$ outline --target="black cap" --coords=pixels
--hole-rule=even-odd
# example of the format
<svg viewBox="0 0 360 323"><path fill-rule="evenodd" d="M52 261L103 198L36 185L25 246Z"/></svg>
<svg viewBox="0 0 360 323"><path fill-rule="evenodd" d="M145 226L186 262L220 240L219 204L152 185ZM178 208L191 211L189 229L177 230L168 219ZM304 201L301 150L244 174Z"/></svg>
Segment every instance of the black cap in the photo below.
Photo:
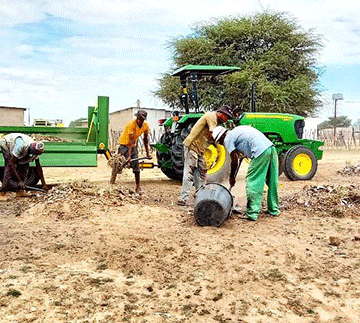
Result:
<svg viewBox="0 0 360 323"><path fill-rule="evenodd" d="M233 118L233 113L229 106L224 106L219 109L217 111L222 113L226 115L229 119Z"/></svg>
<svg viewBox="0 0 360 323"><path fill-rule="evenodd" d="M140 108L136 114L136 116L142 118L144 120L146 120L147 116L147 112L145 110L141 109Z"/></svg>

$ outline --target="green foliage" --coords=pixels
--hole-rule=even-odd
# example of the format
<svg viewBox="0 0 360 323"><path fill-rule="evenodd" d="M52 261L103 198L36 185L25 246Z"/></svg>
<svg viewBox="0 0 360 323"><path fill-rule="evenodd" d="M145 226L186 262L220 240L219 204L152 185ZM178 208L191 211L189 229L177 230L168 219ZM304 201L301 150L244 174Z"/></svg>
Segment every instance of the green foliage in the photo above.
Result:
<svg viewBox="0 0 360 323"><path fill-rule="evenodd" d="M359 119L355 122L354 122L353 126L355 126L360 127L360 119Z"/></svg>
<svg viewBox="0 0 360 323"><path fill-rule="evenodd" d="M74 120L69 123L69 127L79 127L83 126L84 122L87 122L87 118L80 118L75 120Z"/></svg>
<svg viewBox="0 0 360 323"><path fill-rule="evenodd" d="M178 68L188 64L205 65L237 66L241 68L240 72L221 77L208 77L199 81L199 106L205 110L211 110L222 104L228 104L246 111L250 109L251 85L256 82L257 94L257 111L294 113L306 116L312 115L320 105L319 94L317 83L320 70L316 68L316 54L321 47L320 38L311 31L305 32L292 20L280 13L273 14L265 12L249 17L229 17L199 24L193 28L193 33L187 36L176 38L170 42L170 47L173 51L173 66ZM178 79L166 74L159 79L159 88L153 94L172 107L179 107L180 84Z"/></svg>
<svg viewBox="0 0 360 323"><path fill-rule="evenodd" d="M346 116L338 116L336 119L336 121L334 117L329 117L329 119L319 124L318 127L319 130L327 129L331 129L335 127L339 128L343 128L350 127L351 125L351 121L353 121Z"/></svg>

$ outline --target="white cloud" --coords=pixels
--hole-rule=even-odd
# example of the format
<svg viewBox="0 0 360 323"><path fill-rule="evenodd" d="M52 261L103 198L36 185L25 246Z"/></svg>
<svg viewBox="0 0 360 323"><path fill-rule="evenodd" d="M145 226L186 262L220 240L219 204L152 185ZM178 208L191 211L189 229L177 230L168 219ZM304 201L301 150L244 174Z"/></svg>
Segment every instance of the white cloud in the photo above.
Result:
<svg viewBox="0 0 360 323"><path fill-rule="evenodd" d="M2 55L0 62L0 104L31 107L33 115L40 115L58 113L56 117L72 119L86 115L86 108L97 95L109 95L112 110L135 104L137 99L141 100L145 106L158 104L149 92L156 87L155 78L168 70L170 64L169 53L165 45L170 38L189 34L191 25L217 17L233 15L249 15L257 11L267 10L285 12L296 19L305 30L315 27L315 32L324 35L324 48L320 57L320 62L327 65L360 65L360 7L357 0L350 0L345 3L333 0L265 0L246 2L235 0L182 0L77 0L13 0L0 3L0 48ZM19 24L36 23L41 24L48 15L52 15L56 18L61 18L59 24L70 32L57 41L37 44L29 33L32 25L28 25L24 28L11 29ZM50 35L56 35L56 31ZM341 80L337 83L341 86Z"/></svg>
<svg viewBox="0 0 360 323"><path fill-rule="evenodd" d="M29 55L33 54L34 51L34 47L30 45L21 45L19 46L18 46L14 49L20 54Z"/></svg>

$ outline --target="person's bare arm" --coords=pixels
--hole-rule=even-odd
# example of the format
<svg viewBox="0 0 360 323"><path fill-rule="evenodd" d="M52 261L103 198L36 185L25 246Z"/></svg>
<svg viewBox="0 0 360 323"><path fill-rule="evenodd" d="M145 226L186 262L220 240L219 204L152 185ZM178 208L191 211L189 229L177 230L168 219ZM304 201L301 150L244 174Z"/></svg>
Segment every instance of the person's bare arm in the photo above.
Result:
<svg viewBox="0 0 360 323"><path fill-rule="evenodd" d="M42 185L42 187L44 190L48 190L49 189L47 185L46 184L45 179L43 173L42 167L38 158L35 161L36 166L36 170L39 177L41 181Z"/></svg>
<svg viewBox="0 0 360 323"><path fill-rule="evenodd" d="M233 187L235 185L236 181L236 177L242 161L244 157L243 156L239 151L235 150L230 154L231 160L231 168L229 181L230 187Z"/></svg>
<svg viewBox="0 0 360 323"><path fill-rule="evenodd" d="M17 158L16 157L12 155L9 162L9 166L11 171L11 174L14 174L16 177L18 181L18 184L20 189L24 189L25 184L24 183L21 178L16 169L16 166L15 168Z"/></svg>
<svg viewBox="0 0 360 323"><path fill-rule="evenodd" d="M129 134L129 144L127 145L128 151L128 161L132 160L131 159L132 148L136 146L135 145L136 143L134 134Z"/></svg>

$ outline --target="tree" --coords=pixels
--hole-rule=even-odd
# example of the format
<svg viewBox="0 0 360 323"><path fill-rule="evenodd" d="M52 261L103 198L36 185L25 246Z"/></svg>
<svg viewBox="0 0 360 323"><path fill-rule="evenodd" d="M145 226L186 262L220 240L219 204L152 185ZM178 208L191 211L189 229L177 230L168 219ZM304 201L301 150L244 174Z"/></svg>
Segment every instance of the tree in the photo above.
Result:
<svg viewBox="0 0 360 323"><path fill-rule="evenodd" d="M340 128L346 128L351 126L351 122L353 121L346 116L339 116L335 119L334 117L329 117L329 119L319 124L318 127L319 130L327 129Z"/></svg>
<svg viewBox="0 0 360 323"><path fill-rule="evenodd" d="M267 112L283 112L292 113L308 116L313 115L321 104L317 84L321 69L316 67L316 55L321 47L320 37L311 31L303 32L293 19L286 18L285 14L277 13L273 14L265 12L249 17L231 17L198 24L190 35L176 38L170 42L170 47L173 51L173 65L175 69L188 64L199 65L213 65L236 66L240 67L242 71L221 77L208 77L199 81L199 106L205 110L212 110L223 104L227 104L245 111L249 110L252 84L256 83L257 93L257 110ZM166 73L158 81L159 87L153 94L172 107L180 107L179 95L180 91L180 81Z"/></svg>
<svg viewBox="0 0 360 323"><path fill-rule="evenodd" d="M360 119L359 119L355 122L354 122L353 126L356 127L360 128Z"/></svg>
<svg viewBox="0 0 360 323"><path fill-rule="evenodd" d="M69 127L81 127L85 124L84 123L88 121L87 118L80 118L75 120L74 120L69 123Z"/></svg>

